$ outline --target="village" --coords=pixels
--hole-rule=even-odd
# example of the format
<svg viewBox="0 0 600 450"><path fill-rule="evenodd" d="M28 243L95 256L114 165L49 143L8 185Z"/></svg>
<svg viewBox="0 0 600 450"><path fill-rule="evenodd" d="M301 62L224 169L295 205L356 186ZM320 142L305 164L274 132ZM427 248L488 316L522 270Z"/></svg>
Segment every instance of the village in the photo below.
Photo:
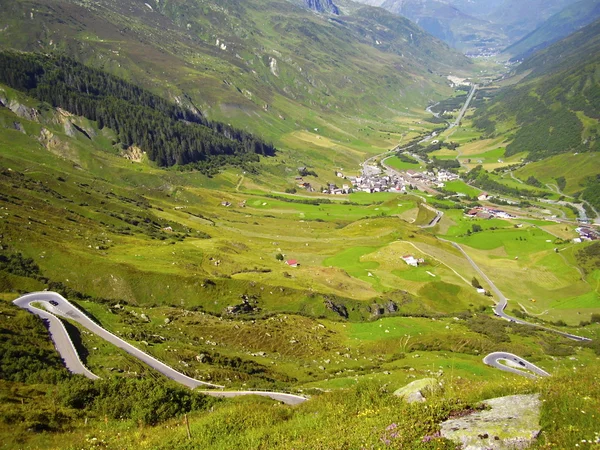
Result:
<svg viewBox="0 0 600 450"><path fill-rule="evenodd" d="M381 192L406 193L409 188L420 188L424 186L432 188L443 188L445 182L460 179L457 174L441 169L436 172L429 171L421 172L410 170L404 173L400 173L392 169L388 169L384 172L380 167L367 164L363 164L360 176L346 176L340 171L336 171L335 176L342 180L339 184L331 182L321 189L323 194L337 195L348 194L354 192L376 193ZM311 192L315 191L314 187L301 176L296 176L295 181L298 188ZM301 175L306 172L306 168L302 167L297 169Z"/></svg>

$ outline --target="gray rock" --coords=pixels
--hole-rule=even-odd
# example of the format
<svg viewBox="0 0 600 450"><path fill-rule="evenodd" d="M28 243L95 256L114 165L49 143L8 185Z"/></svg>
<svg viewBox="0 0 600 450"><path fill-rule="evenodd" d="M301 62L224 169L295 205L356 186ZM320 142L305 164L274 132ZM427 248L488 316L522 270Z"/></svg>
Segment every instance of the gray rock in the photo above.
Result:
<svg viewBox="0 0 600 450"><path fill-rule="evenodd" d="M449 420L441 424L441 436L461 444L464 450L514 450L527 448L538 435L540 431L539 423L541 404L538 393L531 395L516 395L486 400L483 404L492 409L476 412L464 417Z"/></svg>
<svg viewBox="0 0 600 450"><path fill-rule="evenodd" d="M442 386L438 380L433 378L423 378L425 379L416 380L401 388L395 391L393 395L403 398L407 403L421 402L425 402L427 397L427 396L440 390Z"/></svg>

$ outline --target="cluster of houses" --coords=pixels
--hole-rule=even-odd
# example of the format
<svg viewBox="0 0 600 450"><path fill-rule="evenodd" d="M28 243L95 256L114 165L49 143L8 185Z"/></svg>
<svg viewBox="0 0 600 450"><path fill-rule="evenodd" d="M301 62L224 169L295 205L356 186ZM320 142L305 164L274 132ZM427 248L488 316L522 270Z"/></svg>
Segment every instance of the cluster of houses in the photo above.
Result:
<svg viewBox="0 0 600 450"><path fill-rule="evenodd" d="M343 184L341 188L339 187L334 183L329 183L327 187L323 189L322 193L327 194L333 194L335 195L348 194L354 191L353 190L349 184Z"/></svg>
<svg viewBox="0 0 600 450"><path fill-rule="evenodd" d="M348 179L354 186L354 190L357 191L372 193L377 192L391 192L402 193L406 192L406 188L405 181L399 176L368 173L363 172L362 175L358 177L348 177Z"/></svg>
<svg viewBox="0 0 600 450"><path fill-rule="evenodd" d="M513 219L516 217L508 213L499 209L496 209L484 207L476 207L471 209L465 213L466 216L474 218L487 219L495 218L508 219Z"/></svg>
<svg viewBox="0 0 600 450"><path fill-rule="evenodd" d="M573 239L573 242L577 243L581 243L583 241L589 241L600 240L600 233L598 230L588 227L579 227L575 230L579 235L581 237Z"/></svg>
<svg viewBox="0 0 600 450"><path fill-rule="evenodd" d="M446 182L457 180L460 178L457 174L441 169L436 172L428 171L423 172L419 172L412 170L406 171L408 182L413 181L419 181L432 186L440 188L444 187Z"/></svg>

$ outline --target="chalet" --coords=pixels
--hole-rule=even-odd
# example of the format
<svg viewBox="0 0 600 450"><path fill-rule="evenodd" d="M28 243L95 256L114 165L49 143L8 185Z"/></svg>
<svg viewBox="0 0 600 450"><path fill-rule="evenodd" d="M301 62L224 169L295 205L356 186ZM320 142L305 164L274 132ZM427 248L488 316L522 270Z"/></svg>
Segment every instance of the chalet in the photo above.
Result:
<svg viewBox="0 0 600 450"><path fill-rule="evenodd" d="M296 268L294 267L298 267L299 264L297 260L293 259L292 260L288 260L284 263L291 267Z"/></svg>
<svg viewBox="0 0 600 450"><path fill-rule="evenodd" d="M406 264L411 265L409 266L417 267L418 265L418 261L414 256L410 255L406 255L402 257L402 258Z"/></svg>
<svg viewBox="0 0 600 450"><path fill-rule="evenodd" d="M480 194L479 193L478 197L477 197L479 201L483 201L488 200L489 196L490 197L488 193L484 192Z"/></svg>

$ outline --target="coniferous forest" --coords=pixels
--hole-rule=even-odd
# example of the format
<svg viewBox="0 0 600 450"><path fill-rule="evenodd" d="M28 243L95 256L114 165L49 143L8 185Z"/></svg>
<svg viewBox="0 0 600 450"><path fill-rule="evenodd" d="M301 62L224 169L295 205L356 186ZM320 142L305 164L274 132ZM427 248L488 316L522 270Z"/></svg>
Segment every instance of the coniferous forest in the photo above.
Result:
<svg viewBox="0 0 600 450"><path fill-rule="evenodd" d="M0 82L39 100L97 122L100 128L108 127L115 131L122 147L137 145L145 151L150 159L162 167L179 165L210 172L225 164L241 164L251 161L258 161L259 155L273 156L276 150L273 146L246 132L218 122L211 122L199 113L174 104L140 87L102 71L85 66L69 58L11 52L0 52Z"/></svg>

